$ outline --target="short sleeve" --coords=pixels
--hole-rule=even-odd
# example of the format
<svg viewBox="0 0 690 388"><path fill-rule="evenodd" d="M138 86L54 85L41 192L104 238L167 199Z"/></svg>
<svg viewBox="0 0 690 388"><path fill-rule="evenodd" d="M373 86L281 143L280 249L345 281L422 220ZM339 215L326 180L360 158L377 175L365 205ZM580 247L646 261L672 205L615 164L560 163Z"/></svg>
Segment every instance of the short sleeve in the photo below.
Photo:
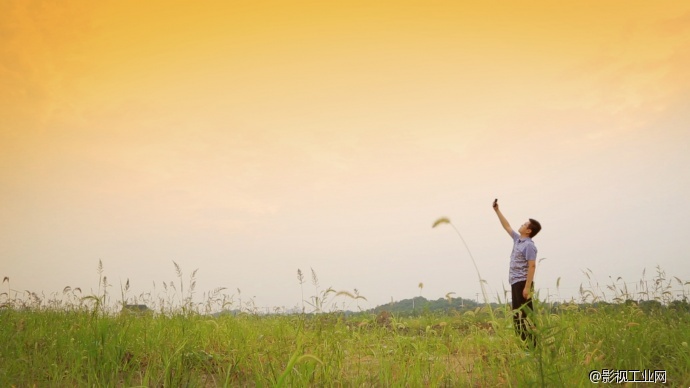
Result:
<svg viewBox="0 0 690 388"><path fill-rule="evenodd" d="M513 230L511 236L512 237L514 241L518 240L520 236L518 233Z"/></svg>
<svg viewBox="0 0 690 388"><path fill-rule="evenodd" d="M536 260L537 254L537 250L534 244L527 244L525 248L525 259L528 260Z"/></svg>

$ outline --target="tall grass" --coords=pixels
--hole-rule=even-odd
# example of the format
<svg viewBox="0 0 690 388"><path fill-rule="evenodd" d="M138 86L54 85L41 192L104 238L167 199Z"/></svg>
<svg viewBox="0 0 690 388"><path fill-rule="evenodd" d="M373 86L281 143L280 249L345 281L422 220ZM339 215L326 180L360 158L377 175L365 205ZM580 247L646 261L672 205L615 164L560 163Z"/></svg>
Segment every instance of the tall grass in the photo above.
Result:
<svg viewBox="0 0 690 388"><path fill-rule="evenodd" d="M475 269L478 279L479 284L481 289L484 302L488 304L489 303L488 296L484 287L485 281L481 276L480 272L476 264L476 262L465 240L455 225L446 217L441 217L432 224L432 228L435 228L440 225L447 224L451 226L459 237L465 248L468 254Z"/></svg>
<svg viewBox="0 0 690 388"><path fill-rule="evenodd" d="M110 287L99 263L100 288L86 296L66 286L62 294L48 299L33 294L0 293L0 386L336 386L589 386L589 371L597 369L666 369L668 383L673 386L687 386L690 382L690 307L686 300L669 299L667 276L659 270L646 288L625 291L619 280L611 284L619 296L604 302L599 289L583 288L581 296L586 302L536 303L534 316L539 346L533 354L525 355L519 338L513 333L510 307L492 308L488 305L466 312L427 313L405 318L391 315L384 318L365 312L352 315L335 310L325 313L324 289L313 284L315 294L310 300L314 313L260 315L250 307L238 308L240 299L211 292L204 294L210 301L193 302L194 272L188 276L176 265L177 282L166 282L165 292L153 291L142 298L129 296L126 283L120 287L119 307L137 300L158 303L151 313L134 313L107 308ZM235 308L236 314L215 316L206 313L208 308ZM335 298L337 293L329 292L327 298Z"/></svg>

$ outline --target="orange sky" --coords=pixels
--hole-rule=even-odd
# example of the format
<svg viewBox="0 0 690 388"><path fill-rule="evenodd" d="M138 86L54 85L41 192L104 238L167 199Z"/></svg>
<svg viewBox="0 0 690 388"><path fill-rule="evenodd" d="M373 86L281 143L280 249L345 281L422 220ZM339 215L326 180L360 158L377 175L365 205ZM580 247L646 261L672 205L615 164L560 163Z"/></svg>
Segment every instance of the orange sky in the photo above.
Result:
<svg viewBox="0 0 690 388"><path fill-rule="evenodd" d="M206 287L250 288L261 304L297 304L293 294L282 299L271 295L293 289L295 269L313 267L342 288L358 287L377 303L410 296L422 280L433 297L454 290L463 297L475 294L474 276L457 275L468 264L450 236L428 228L438 216L458 214L484 261L484 271L495 289L502 289L510 247L488 206L496 195L506 199L507 216L545 218L541 253L574 268L554 264L540 271L544 284L584 266L597 267L604 278L620 268L606 261L631 234L658 232L617 227L651 223L667 225L660 261L674 274L690 276L680 254L688 245L672 239L689 209L681 202L687 192L688 98L690 94L690 5L684 2L615 1L611 2L291 2L228 1L200 4L181 1L96 3L84 1L43 2L7 1L0 4L0 218L2 269L24 289L60 289L66 285L92 284L95 264L100 257L115 276L137 278L143 288L174 260L191 269L199 267ZM639 256L629 268L631 281L660 253L657 245L624 253ZM562 245L572 231L591 237L592 263L580 264L583 247ZM391 266L397 268L383 281L375 276ZM419 262L438 261L420 274ZM593 216L602 230L587 231ZM46 268L46 275L37 275L26 268ZM679 206L657 207L676 199ZM575 287L582 280L575 276L568 286Z"/></svg>

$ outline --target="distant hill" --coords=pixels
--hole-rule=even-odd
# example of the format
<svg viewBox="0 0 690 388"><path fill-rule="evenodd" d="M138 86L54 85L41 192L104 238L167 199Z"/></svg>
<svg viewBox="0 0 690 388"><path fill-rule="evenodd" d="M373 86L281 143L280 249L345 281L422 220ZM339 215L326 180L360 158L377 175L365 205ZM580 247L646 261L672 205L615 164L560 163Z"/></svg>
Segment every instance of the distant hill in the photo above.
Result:
<svg viewBox="0 0 690 388"><path fill-rule="evenodd" d="M473 300L461 298L440 298L436 300L428 300L421 296L410 299L406 299L378 306L366 312L378 313L382 311L387 311L399 315L410 315L418 313L425 313L429 312L438 313L449 313L453 311L462 312L472 310L482 305ZM492 306L497 307L497 304L492 303Z"/></svg>

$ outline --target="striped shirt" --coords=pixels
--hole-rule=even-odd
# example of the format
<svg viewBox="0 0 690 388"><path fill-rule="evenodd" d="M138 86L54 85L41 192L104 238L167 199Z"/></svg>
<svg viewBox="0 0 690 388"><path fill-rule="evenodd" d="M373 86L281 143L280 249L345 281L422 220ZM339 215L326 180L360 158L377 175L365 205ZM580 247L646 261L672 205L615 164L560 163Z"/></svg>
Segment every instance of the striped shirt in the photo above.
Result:
<svg viewBox="0 0 690 388"><path fill-rule="evenodd" d="M519 234L513 230L512 236L514 243L513 249L511 254L511 258L509 272L509 283L512 285L518 282L527 280L528 266L528 261L532 260L536 260L537 253L537 249L532 239L528 237L521 239Z"/></svg>

